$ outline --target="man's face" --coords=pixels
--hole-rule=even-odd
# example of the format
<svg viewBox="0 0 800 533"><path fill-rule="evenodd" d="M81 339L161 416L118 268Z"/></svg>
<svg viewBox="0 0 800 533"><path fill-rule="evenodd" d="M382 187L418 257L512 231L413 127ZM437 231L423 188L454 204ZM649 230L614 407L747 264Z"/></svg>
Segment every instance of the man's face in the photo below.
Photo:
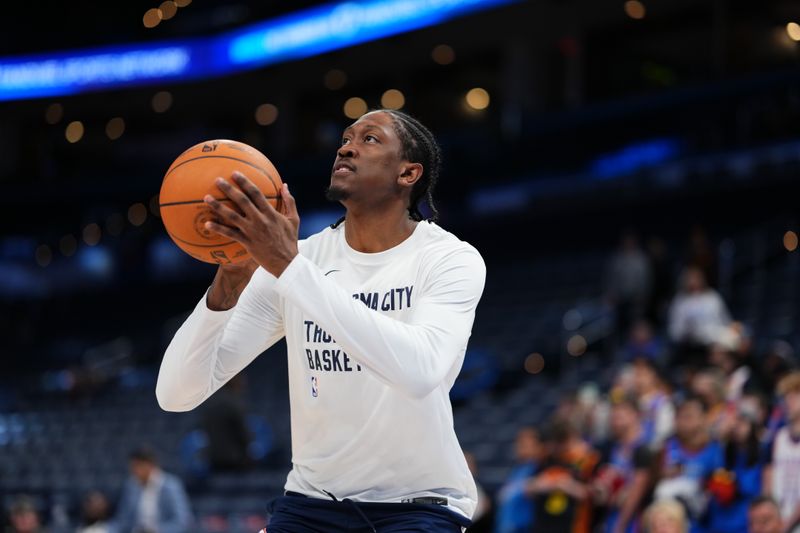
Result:
<svg viewBox="0 0 800 533"><path fill-rule="evenodd" d="M620 404L614 406L611 413L610 422L610 428L612 433L615 438L620 438L626 434L631 427L633 425L637 423L637 415L632 406L627 404Z"/></svg>
<svg viewBox="0 0 800 533"><path fill-rule="evenodd" d="M787 415L789 419L794 420L800 418L800 391L793 391L785 394L784 400L786 407L787 411Z"/></svg>
<svg viewBox="0 0 800 533"><path fill-rule="evenodd" d="M695 401L690 401L681 406L677 412L676 423L676 434L683 440L687 440L691 438L704 430L705 420L705 414L701 406Z"/></svg>
<svg viewBox="0 0 800 533"><path fill-rule="evenodd" d="M379 204L383 201L396 198L403 188L399 178L408 167L408 163L401 158L402 144L394 129L393 117L385 112L374 112L364 115L343 131L342 144L338 151L332 170L328 197L332 200L345 201L350 200L367 201L371 204Z"/></svg>
<svg viewBox="0 0 800 533"><path fill-rule="evenodd" d="M130 469L131 473L142 485L146 484L152 471L153 467L149 462L135 459L130 460Z"/></svg>
<svg viewBox="0 0 800 533"><path fill-rule="evenodd" d="M22 510L22 511L11 514L11 520L13 531L16 531L20 533L34 533L39 530L40 525L38 516L35 511L29 510Z"/></svg>
<svg viewBox="0 0 800 533"><path fill-rule="evenodd" d="M655 381L653 370L645 364L640 363L633 366L633 387L637 394L642 394L650 391L654 387Z"/></svg>
<svg viewBox="0 0 800 533"><path fill-rule="evenodd" d="M748 517L749 526L748 531L751 533L783 533L783 526L779 511L777 507L772 503L766 502L757 505L749 510Z"/></svg>
<svg viewBox="0 0 800 533"><path fill-rule="evenodd" d="M515 454L518 461L523 462L539 460L543 454L542 445L535 431L528 429L522 429L517 435L515 443Z"/></svg>

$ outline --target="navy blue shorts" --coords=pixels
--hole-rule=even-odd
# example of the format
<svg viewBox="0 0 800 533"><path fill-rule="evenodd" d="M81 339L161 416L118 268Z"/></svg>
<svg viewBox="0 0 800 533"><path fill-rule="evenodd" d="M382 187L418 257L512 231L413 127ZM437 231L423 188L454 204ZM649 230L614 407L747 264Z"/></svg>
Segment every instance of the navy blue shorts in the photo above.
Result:
<svg viewBox="0 0 800 533"><path fill-rule="evenodd" d="M470 520L440 505L403 503L369 503L327 500L308 497L290 492L284 496L273 499L267 507L271 516L266 529L267 533L336 533L341 532L364 533L462 533L462 528L471 525Z"/></svg>

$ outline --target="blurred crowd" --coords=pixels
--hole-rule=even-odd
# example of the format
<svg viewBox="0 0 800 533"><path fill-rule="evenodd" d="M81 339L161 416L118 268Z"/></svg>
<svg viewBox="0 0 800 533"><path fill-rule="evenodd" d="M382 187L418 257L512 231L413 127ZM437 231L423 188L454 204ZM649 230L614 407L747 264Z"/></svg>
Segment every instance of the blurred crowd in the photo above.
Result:
<svg viewBox="0 0 800 533"><path fill-rule="evenodd" d="M610 389L602 391L593 383L563 397L549 421L541 427L522 428L516 436L514 469L494 499L493 512L480 517L474 530L507 533L535 532L766 533L800 532L800 376L790 344L775 340L764 353L756 353L752 332L733 318L716 288L716 260L701 229L692 233L674 296L671 270L664 259L663 247L656 239L643 251L634 235L626 235L609 264L606 279L606 301L615 307L617 340L614 351L618 367Z"/></svg>
<svg viewBox="0 0 800 533"><path fill-rule="evenodd" d="M183 483L179 477L165 471L160 467L154 451L147 447L140 447L131 452L129 459L129 476L114 506L105 493L96 490L88 491L81 504L80 519L78 525L70 525L65 512L50 514L62 514L63 516L51 516L47 525L39 501L26 495L19 496L11 503L8 514L8 525L5 530L11 533L52 533L69 531L79 533L181 533L191 530L192 520L189 499Z"/></svg>
<svg viewBox="0 0 800 533"><path fill-rule="evenodd" d="M479 486L479 503L471 532L524 533L730 533L800 533L800 372L791 345L781 340L757 343L753 332L735 319L717 288L718 261L703 230L694 230L678 267L669 261L665 243L653 238L643 248L633 234L626 234L607 265L602 300L614 310L615 324L605 359L616 370L609 388L602 390L593 382L563 396L548 420L539 426L521 428L516 437L513 455L515 463L501 489L490 495ZM180 532L193 529L189 500L181 479L161 469L153 452L143 447L129 455L130 477L115 502L96 490L86 495L81 508L81 524L64 529L52 528L52 515L43 529L41 508L34 499L19 497L8 508L7 531L22 533L69 530L83 533ZM243 378L233 380L203 407L206 463L187 469L191 475L204 475L211 471L240 472L254 467L251 450L255 432L247 423ZM466 457L477 479L481 478L472 455Z"/></svg>

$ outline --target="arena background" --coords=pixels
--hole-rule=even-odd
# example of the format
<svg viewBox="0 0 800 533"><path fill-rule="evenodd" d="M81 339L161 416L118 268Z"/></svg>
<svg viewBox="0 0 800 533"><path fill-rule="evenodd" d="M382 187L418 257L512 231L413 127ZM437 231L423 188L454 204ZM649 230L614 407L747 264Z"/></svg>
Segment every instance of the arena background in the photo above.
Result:
<svg viewBox="0 0 800 533"><path fill-rule="evenodd" d="M521 426L546 427L554 411L605 398L631 353L628 328L641 316L648 318L674 393L683 391L666 313L685 267L695 262L703 268L738 324L740 355L755 369L777 352L791 368L800 339L797 236L800 121L800 6L792 1L682 0L379 1L342 4L320 28L286 33L272 57L259 23L288 24L327 13L315 2L201 1L60 2L10 3L2 8L0 47L0 285L3 370L0 374L0 490L4 514L31 507L50 531L73 531L81 524L85 494L99 489L113 508L127 476L130 450L145 444L154 449L164 469L181 476L189 493L196 531L257 531L266 520L265 501L280 493L290 464L285 346L280 343L252 363L223 406L226 415L247 417L249 460L236 471L221 471L209 462L207 425L222 416L209 407L182 414L161 412L153 388L163 348L211 281L215 268L189 259L171 243L158 216L157 194L165 170L180 151L205 139L230 138L252 144L270 157L297 198L305 236L336 220L342 209L325 201L324 192L342 128L370 107L401 107L431 127L443 147L446 167L436 193L442 226L478 247L488 266L487 282L462 374L452 392L457 434L477 465L476 476L489 498L495 498L515 463L513 442ZM624 235L648 263L647 310L633 315L615 296L613 263ZM214 54L249 31L253 38L240 42L241 64ZM172 71L162 42L187 53ZM123 61L133 61L126 72L114 68Z"/></svg>

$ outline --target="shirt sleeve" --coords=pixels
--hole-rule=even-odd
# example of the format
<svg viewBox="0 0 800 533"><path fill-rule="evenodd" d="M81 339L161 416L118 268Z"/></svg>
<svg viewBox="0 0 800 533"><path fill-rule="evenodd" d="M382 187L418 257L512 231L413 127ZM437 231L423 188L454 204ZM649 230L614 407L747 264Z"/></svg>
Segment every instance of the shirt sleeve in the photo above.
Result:
<svg viewBox="0 0 800 533"><path fill-rule="evenodd" d="M212 311L207 307L205 294L175 335L166 351L160 368L156 389L158 404L167 411L188 411L198 406L236 374L243 369L261 353L284 336L283 320L278 296L273 289L276 278L259 267L243 291L236 306L226 311Z"/></svg>
<svg viewBox="0 0 800 533"><path fill-rule="evenodd" d="M441 384L465 348L471 332L476 308L485 284L485 265L476 250L466 249L448 255L434 266L425 285L413 289L418 291L410 321L403 322L377 312L349 294L332 280L324 276L317 266L301 255L296 256L277 281L274 290L324 328L349 355L357 360L383 382L399 389L414 397L425 397Z"/></svg>

